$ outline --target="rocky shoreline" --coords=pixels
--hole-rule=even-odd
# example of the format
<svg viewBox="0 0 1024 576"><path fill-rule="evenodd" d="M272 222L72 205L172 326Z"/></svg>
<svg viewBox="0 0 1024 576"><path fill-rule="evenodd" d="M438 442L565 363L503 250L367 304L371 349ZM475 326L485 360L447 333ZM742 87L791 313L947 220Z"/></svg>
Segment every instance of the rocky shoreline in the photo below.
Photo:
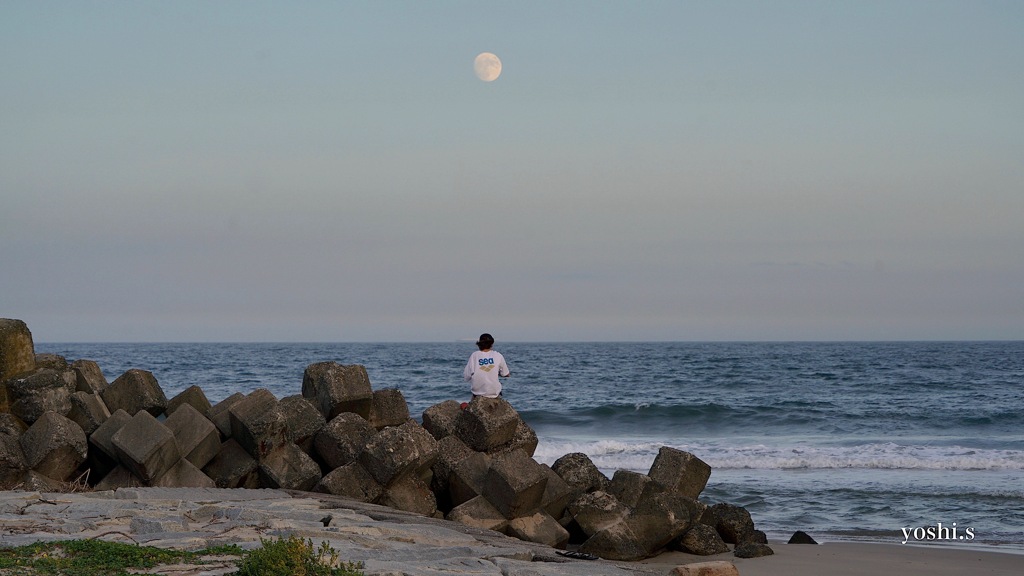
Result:
<svg viewBox="0 0 1024 576"><path fill-rule="evenodd" d="M731 551L739 558L757 557L773 553L745 509L722 503L710 506L698 501L712 470L693 454L663 446L647 475L619 469L610 480L582 453L567 454L548 467L533 460L538 437L505 400L478 398L465 405L451 399L424 410L421 424L412 419L400 389L373 390L363 366L321 362L306 367L300 393L279 400L267 389L233 395L213 405L197 385L168 400L151 372L132 368L108 384L96 362L34 354L31 333L22 321L0 319L0 485L43 493L60 492L61 484L78 479L100 494L116 494L139 489L267 489L317 493L449 521L554 549L571 549L610 560L636 561L673 549L704 556Z"/></svg>

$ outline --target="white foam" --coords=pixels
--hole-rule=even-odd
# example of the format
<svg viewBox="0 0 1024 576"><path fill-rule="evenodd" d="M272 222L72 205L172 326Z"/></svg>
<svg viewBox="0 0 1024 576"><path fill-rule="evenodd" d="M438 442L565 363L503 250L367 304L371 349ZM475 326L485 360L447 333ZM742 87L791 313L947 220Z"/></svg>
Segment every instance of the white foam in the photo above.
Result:
<svg viewBox="0 0 1024 576"><path fill-rule="evenodd" d="M773 446L758 444L732 446L712 443L675 445L671 447L693 453L715 469L897 469L940 470L1024 470L1024 451L969 448L957 446L936 446L904 445L890 442L847 446ZM625 469L644 472L649 469L662 444L643 441L609 440L594 440L547 438L541 440L535 455L538 461L550 464L559 457L570 452L586 453L601 470Z"/></svg>

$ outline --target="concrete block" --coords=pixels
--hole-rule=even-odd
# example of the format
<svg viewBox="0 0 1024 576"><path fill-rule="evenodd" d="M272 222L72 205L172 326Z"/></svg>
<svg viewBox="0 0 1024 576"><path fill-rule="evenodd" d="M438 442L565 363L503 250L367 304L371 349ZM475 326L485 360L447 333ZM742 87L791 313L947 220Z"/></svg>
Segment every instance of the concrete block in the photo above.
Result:
<svg viewBox="0 0 1024 576"><path fill-rule="evenodd" d="M542 510L538 510L531 515L518 517L510 520L507 529L507 534L522 540L545 545L558 549L565 549L569 540L569 533L553 518Z"/></svg>
<svg viewBox="0 0 1024 576"><path fill-rule="evenodd" d="M28 468L20 441L21 437L27 428L21 420L9 413L0 413L0 490L6 490L21 482L21 480Z"/></svg>
<svg viewBox="0 0 1024 576"><path fill-rule="evenodd" d="M548 475L544 468L523 451L518 450L513 452L501 454L493 457L486 478L483 495L490 502L509 519L526 515L540 508L546 486Z"/></svg>
<svg viewBox="0 0 1024 576"><path fill-rule="evenodd" d="M601 491L582 494L568 504L567 509L572 516L574 521L588 538L626 519L630 513L630 509L620 502L611 494Z"/></svg>
<svg viewBox="0 0 1024 576"><path fill-rule="evenodd" d="M536 432L520 418L512 438L504 444L488 450L491 455L518 450L522 450L532 457L535 452L539 442Z"/></svg>
<svg viewBox="0 0 1024 576"><path fill-rule="evenodd" d="M259 466L260 477L264 486L269 488L311 491L321 479L321 473L319 465L296 445L289 443L279 447L268 454L260 461Z"/></svg>
<svg viewBox="0 0 1024 576"><path fill-rule="evenodd" d="M582 494L598 490L607 491L609 480L603 475L586 454L580 453L569 453L557 459L551 467L574 491L573 498Z"/></svg>
<svg viewBox="0 0 1024 576"><path fill-rule="evenodd" d="M372 401L372 389L368 375L364 367L360 365L342 365L335 362L322 362L308 365L303 375L302 395L316 405L328 421L344 412L353 412L359 414L365 418L369 418Z"/></svg>
<svg viewBox="0 0 1024 576"><path fill-rule="evenodd" d="M691 453L669 447L663 445L653 463L648 474L653 481L671 491L675 491L682 495L696 500L706 485L711 473L710 466Z"/></svg>
<svg viewBox="0 0 1024 576"><path fill-rule="evenodd" d="M258 462L232 438L222 443L217 455L203 468L203 472L212 479L218 488L259 488Z"/></svg>
<svg viewBox="0 0 1024 576"><path fill-rule="evenodd" d="M614 496L620 502L632 508L636 506L641 496L645 490L653 480L645 474L633 471L620 469L615 472L607 488L608 492Z"/></svg>
<svg viewBox="0 0 1024 576"><path fill-rule="evenodd" d="M315 491L347 497L363 502L376 503L383 493L383 489L358 462L352 462L335 469L323 477L315 487Z"/></svg>
<svg viewBox="0 0 1024 576"><path fill-rule="evenodd" d="M100 367L97 362L90 360L80 359L72 362L70 366L76 376L76 384L75 391L80 391L90 393L101 393L109 384Z"/></svg>
<svg viewBox="0 0 1024 576"><path fill-rule="evenodd" d="M229 438L232 432L229 409L236 403L244 399L246 396L240 392L236 392L211 407L206 416L216 425L221 434L222 438Z"/></svg>
<svg viewBox="0 0 1024 576"><path fill-rule="evenodd" d="M180 450L182 457L198 468L202 468L216 456L220 449L221 445L219 432L216 426L189 403L183 403L165 419L164 424L173 434Z"/></svg>
<svg viewBox="0 0 1024 576"><path fill-rule="evenodd" d="M487 398L478 396L473 398L467 407L461 411L456 421L456 434L462 441L475 450L480 451L487 451L507 443L512 439L518 426L520 419L518 414L507 401L501 398Z"/></svg>
<svg viewBox="0 0 1024 576"><path fill-rule="evenodd" d="M373 391L372 396L370 413L367 419L374 428L379 429L389 426L400 426L410 419L410 412L404 396L400 390L392 388Z"/></svg>
<svg viewBox="0 0 1024 576"><path fill-rule="evenodd" d="M85 434L78 425L66 417L54 412L46 412L21 435L20 442L28 468L55 480L66 481L86 459L88 451L88 443Z"/></svg>
<svg viewBox="0 0 1024 576"><path fill-rule="evenodd" d="M325 418L313 404L299 394L283 398L278 405L278 409L285 418L285 436L287 441L292 442L299 446L308 454L312 454L315 436L326 424Z"/></svg>
<svg viewBox="0 0 1024 576"><path fill-rule="evenodd" d="M573 493L572 488L546 464L541 465L547 477L547 482L541 502L541 508L551 516L557 519L562 517Z"/></svg>
<svg viewBox="0 0 1024 576"><path fill-rule="evenodd" d="M441 438L438 442L438 459L432 467L433 477L431 488L439 497L439 506L444 506L440 503L441 495L447 496L449 482L452 472L458 463L475 452L455 436L449 435Z"/></svg>
<svg viewBox="0 0 1024 576"><path fill-rule="evenodd" d="M431 467L437 458L437 441L425 430L413 421L409 421L401 426L385 428L372 437L360 455L358 460L378 483L386 486L408 474L420 474Z"/></svg>
<svg viewBox="0 0 1024 576"><path fill-rule="evenodd" d="M187 388L169 400L167 404L166 412L169 416L182 405L187 404L193 407L197 412L206 418L212 406L205 393L199 386L193 385Z"/></svg>
<svg viewBox="0 0 1024 576"><path fill-rule="evenodd" d="M111 415L98 393L79 391L70 396L71 408L67 416L79 425L87 435L91 435Z"/></svg>
<svg viewBox="0 0 1024 576"><path fill-rule="evenodd" d="M182 457L172 431L145 410L140 410L112 436L111 440L120 462L145 483L150 483L164 474Z"/></svg>
<svg viewBox="0 0 1024 576"><path fill-rule="evenodd" d="M458 417L461 413L461 405L458 401L452 400L448 400L434 405L426 409L422 414L422 425L436 439L440 441L445 437L455 434L455 424Z"/></svg>
<svg viewBox="0 0 1024 576"><path fill-rule="evenodd" d="M8 379L6 385L10 411L27 424L33 423L49 410L65 416L70 412L71 406L70 396L73 389L74 373L43 368Z"/></svg>
<svg viewBox="0 0 1024 576"><path fill-rule="evenodd" d="M483 495L487 479L487 475L491 465L491 457L481 452L473 452L455 464L449 477L448 490L451 505L455 508L472 499Z"/></svg>
<svg viewBox="0 0 1024 576"><path fill-rule="evenodd" d="M277 408L278 400L268 389L258 389L231 406L228 410L231 422L231 436L253 457L260 460L272 451L287 443L286 420L283 415Z"/></svg>
<svg viewBox="0 0 1024 576"><path fill-rule="evenodd" d="M509 520L482 496L477 496L453 508L446 516L447 520L459 522L465 525L505 533Z"/></svg>
<svg viewBox="0 0 1024 576"><path fill-rule="evenodd" d="M650 552L641 546L625 520L610 526L587 539L579 548L580 552L595 555L607 560L626 561L632 562L646 558Z"/></svg>
<svg viewBox="0 0 1024 576"><path fill-rule="evenodd" d="M89 436L89 443L103 452L106 456L115 461L119 458L118 454L112 442L113 436L126 424L133 418L122 408L112 412L110 416Z"/></svg>
<svg viewBox="0 0 1024 576"><path fill-rule="evenodd" d="M117 466L102 478L94 487L96 491L115 490L121 488L125 488L138 487L143 485L142 481L131 473L125 466Z"/></svg>
<svg viewBox="0 0 1024 576"><path fill-rule="evenodd" d="M32 335L26 324L22 320L0 318L0 382L5 381L19 374L35 370L35 355Z"/></svg>
<svg viewBox="0 0 1024 576"><path fill-rule="evenodd" d="M152 486L169 488L174 487L188 487L211 488L216 487L215 481L203 473L203 472L187 459L181 458L170 469L151 484Z"/></svg>
<svg viewBox="0 0 1024 576"><path fill-rule="evenodd" d="M167 404L167 399L153 374L148 371L137 369L130 369L117 378L100 393L111 414L118 409L124 409L128 414L133 416L141 410L145 410L155 417L164 414Z"/></svg>
<svg viewBox="0 0 1024 576"><path fill-rule="evenodd" d="M356 461L367 444L377 432L366 419L356 413L342 413L332 419L318 431L314 438L314 451L322 460L328 469L334 469Z"/></svg>
<svg viewBox="0 0 1024 576"><path fill-rule="evenodd" d="M385 488L378 503L388 507L433 517L437 512L436 497L427 484L414 475L404 477Z"/></svg>

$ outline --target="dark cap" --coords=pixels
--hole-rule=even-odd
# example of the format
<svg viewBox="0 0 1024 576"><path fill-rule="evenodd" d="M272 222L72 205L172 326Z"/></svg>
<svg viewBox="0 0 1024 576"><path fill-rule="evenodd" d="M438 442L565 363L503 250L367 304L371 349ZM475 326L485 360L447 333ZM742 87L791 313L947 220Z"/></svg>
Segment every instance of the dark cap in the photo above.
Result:
<svg viewBox="0 0 1024 576"><path fill-rule="evenodd" d="M476 343L479 347L488 348L494 344L494 338L488 333L482 333Z"/></svg>

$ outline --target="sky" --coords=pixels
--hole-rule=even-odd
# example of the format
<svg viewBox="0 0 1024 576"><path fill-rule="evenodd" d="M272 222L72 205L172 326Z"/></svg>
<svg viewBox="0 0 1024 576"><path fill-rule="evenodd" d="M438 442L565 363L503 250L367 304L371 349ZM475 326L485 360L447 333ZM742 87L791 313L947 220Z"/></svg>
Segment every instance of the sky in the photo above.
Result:
<svg viewBox="0 0 1024 576"><path fill-rule="evenodd" d="M58 2L33 0L0 2L0 317L24 319L37 342L236 341L456 341L489 332L499 341L1024 340L1024 3L1013 1L842 1L192 2ZM473 60L482 51L495 53L504 65L499 79L485 83L474 75Z"/></svg>

